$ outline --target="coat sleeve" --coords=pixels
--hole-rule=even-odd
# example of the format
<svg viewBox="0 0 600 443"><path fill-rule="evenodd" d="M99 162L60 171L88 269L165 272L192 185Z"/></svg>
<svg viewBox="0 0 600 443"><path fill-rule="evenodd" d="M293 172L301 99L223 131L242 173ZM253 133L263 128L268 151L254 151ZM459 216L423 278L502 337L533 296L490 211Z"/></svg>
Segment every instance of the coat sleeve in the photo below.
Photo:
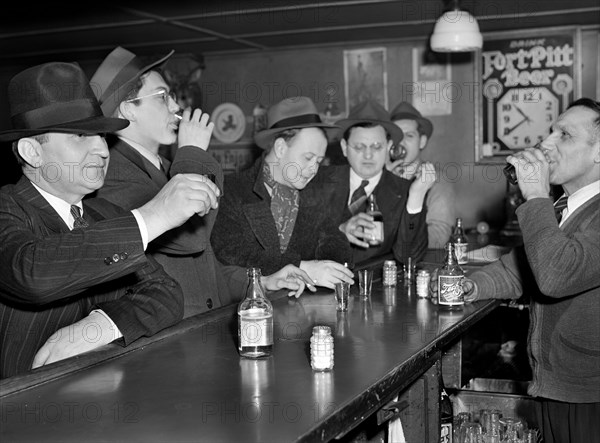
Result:
<svg viewBox="0 0 600 443"><path fill-rule="evenodd" d="M426 220L427 209L425 204L420 212L415 214L409 214L404 203L402 210L398 231L395 243L393 247L393 252L396 259L403 263L407 263L409 257L411 257L413 263L420 261L426 252L428 245L428 236ZM405 203L408 199L408 190L410 185L408 181L402 180L402 193Z"/></svg>
<svg viewBox="0 0 600 443"><path fill-rule="evenodd" d="M148 262L144 267L132 274L111 284L106 285L106 289L115 289L93 297L88 302L92 306L89 310L96 308L103 310L114 322L124 336L122 341L125 346L143 336L151 336L165 328L174 325L182 319L184 310L183 293L179 284L164 272L162 268L152 257L148 257Z"/></svg>
<svg viewBox="0 0 600 443"><path fill-rule="evenodd" d="M30 304L40 305L72 296L94 286L123 276L140 269L147 263L138 226L133 214L125 213L112 219L100 221L85 229L62 233L44 234L38 231L43 223L34 210L27 210L4 193L0 193L0 242L2 249L0 256L0 285L2 297L12 301Z"/></svg>

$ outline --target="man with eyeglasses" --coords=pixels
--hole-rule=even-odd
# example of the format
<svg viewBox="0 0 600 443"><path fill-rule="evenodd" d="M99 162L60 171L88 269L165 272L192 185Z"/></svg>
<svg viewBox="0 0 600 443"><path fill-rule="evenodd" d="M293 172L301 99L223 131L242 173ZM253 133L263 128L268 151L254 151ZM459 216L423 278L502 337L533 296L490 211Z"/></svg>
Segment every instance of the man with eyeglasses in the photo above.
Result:
<svg viewBox="0 0 600 443"><path fill-rule="evenodd" d="M358 263L370 258L392 253L397 260L405 264L411 256L414 263L421 258L427 247L427 236L424 201L426 192L435 180L435 171L426 164L420 171L418 179L412 183L397 176L385 169L386 159L393 144L399 142L403 136L402 130L391 122L388 112L377 102L370 100L357 104L351 111L348 118L337 122L342 135L340 143L343 155L347 158L349 165L332 166L323 168L320 172L319 182L330 195L333 216L339 220L339 228L346 236L353 248L353 262ZM384 220L384 241L379 245L373 246L368 243L369 231L374 228L373 217L365 212L367 199L372 193L375 197Z"/></svg>
<svg viewBox="0 0 600 443"><path fill-rule="evenodd" d="M97 191L96 196L110 201L126 209L134 208L152 199L176 174L193 172L205 176L205 182L201 183L208 210L191 218L183 225L164 234L149 244L148 251L182 287L184 294L184 318L229 304L245 292L247 277L244 268L223 266L216 259L210 241L211 232L216 218L219 197L223 188L223 174L220 164L207 152L214 124L209 121L209 115L198 109L186 109L179 115L181 109L159 69L173 53L146 61L124 48L118 47L108 55L95 72L90 82L105 115L129 119L129 125L116 133L116 137L108 140L111 157L103 187ZM308 276L298 268L290 266L262 279L267 289L289 288L292 294L298 296L304 289ZM172 164L158 153L160 146L176 144L177 148Z"/></svg>

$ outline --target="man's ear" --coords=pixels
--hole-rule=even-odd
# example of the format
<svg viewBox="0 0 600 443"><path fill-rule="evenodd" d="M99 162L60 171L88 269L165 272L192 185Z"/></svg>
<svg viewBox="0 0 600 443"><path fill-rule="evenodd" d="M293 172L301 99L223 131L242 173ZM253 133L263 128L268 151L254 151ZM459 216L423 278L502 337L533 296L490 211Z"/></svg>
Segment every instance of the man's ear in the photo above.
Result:
<svg viewBox="0 0 600 443"><path fill-rule="evenodd" d="M19 139L17 143L17 150L21 158L30 166L34 168L39 168L42 164L42 146L36 139L27 137Z"/></svg>
<svg viewBox="0 0 600 443"><path fill-rule="evenodd" d="M275 139L273 146L273 151L276 157L279 159L283 158L286 152L289 147L285 141L282 137L279 137Z"/></svg>
<svg viewBox="0 0 600 443"><path fill-rule="evenodd" d="M340 142L340 144L344 157L347 157L347 150L348 148L347 143L345 139L341 139Z"/></svg>
<svg viewBox="0 0 600 443"><path fill-rule="evenodd" d="M118 117L126 119L132 122L137 120L136 119L134 107L137 106L133 104L128 102L121 102L118 107Z"/></svg>
<svg viewBox="0 0 600 443"><path fill-rule="evenodd" d="M421 135L420 137L419 148L420 150L424 149L428 141L428 139L427 135Z"/></svg>

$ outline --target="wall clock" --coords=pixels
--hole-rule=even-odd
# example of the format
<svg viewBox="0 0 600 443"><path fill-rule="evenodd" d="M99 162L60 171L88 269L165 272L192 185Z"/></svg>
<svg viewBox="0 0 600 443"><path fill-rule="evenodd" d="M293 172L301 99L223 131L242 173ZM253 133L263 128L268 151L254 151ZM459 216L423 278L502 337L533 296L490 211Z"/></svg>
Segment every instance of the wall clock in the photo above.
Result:
<svg viewBox="0 0 600 443"><path fill-rule="evenodd" d="M578 91L580 71L578 58L580 31L576 28L564 28L524 31L516 33L495 33L485 37L477 72L481 79L481 100L476 106L478 134L476 141L476 160L481 163L505 163L507 156L519 150L534 146L548 136L551 126L574 99Z"/></svg>

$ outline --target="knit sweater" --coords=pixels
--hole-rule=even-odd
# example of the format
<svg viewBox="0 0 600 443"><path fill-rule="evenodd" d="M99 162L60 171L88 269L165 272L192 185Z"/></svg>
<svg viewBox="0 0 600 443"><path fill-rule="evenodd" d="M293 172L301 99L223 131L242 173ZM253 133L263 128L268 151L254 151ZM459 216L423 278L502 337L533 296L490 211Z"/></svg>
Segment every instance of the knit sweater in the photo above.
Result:
<svg viewBox="0 0 600 443"><path fill-rule="evenodd" d="M472 274L471 278L476 282L480 298L518 298L523 292L524 286L535 281L538 291L526 291L530 298L530 327L528 341L529 357L534 377L528 391L530 395L567 402L580 403L600 402L600 195L596 195L573 213L559 229L550 199L532 199L520 206L516 212L523 235L526 260L515 250L493 263Z"/></svg>

